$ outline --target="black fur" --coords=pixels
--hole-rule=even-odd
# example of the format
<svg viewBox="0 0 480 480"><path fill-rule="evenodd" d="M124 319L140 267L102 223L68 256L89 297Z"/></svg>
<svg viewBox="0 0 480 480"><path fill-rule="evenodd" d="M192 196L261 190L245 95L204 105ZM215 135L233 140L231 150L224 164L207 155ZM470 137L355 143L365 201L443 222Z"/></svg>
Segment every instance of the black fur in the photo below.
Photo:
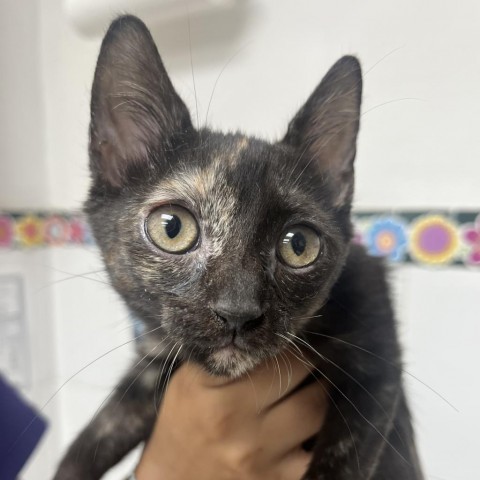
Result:
<svg viewBox="0 0 480 480"><path fill-rule="evenodd" d="M150 434L167 375L187 356L215 375L237 376L295 343L316 353L317 375L328 383L332 406L324 429L316 440L314 459L304 479L327 480L420 480L422 476L417 459L408 409L402 387L400 351L382 262L367 256L361 247L351 246L350 210L353 191L353 170L361 102L361 69L355 57L339 59L291 123L284 140L273 144L238 134L223 134L193 128L187 109L170 82L148 30L139 19L127 15L116 20L107 33L101 49L92 90L90 148L92 184L86 209L97 241L101 249L112 283L135 315L144 322L147 332L139 347L139 355L146 356L126 376L107 405L72 445L57 471L56 480L95 480ZM179 255L167 253L156 246L145 231L146 219L159 205L178 204L190 210L199 224L199 241L189 252ZM307 225L320 236L320 254L312 264L294 270L281 259L277 247L283 231L291 225ZM214 352L232 340L232 327L222 315L233 317L238 328L233 332L237 353L228 361L219 361Z"/></svg>

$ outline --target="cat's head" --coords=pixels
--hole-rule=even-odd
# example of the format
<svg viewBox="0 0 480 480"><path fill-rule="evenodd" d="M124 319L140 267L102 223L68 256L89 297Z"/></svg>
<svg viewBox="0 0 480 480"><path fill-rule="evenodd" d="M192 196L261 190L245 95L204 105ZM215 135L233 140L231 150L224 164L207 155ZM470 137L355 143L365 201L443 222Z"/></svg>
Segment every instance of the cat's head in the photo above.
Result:
<svg viewBox="0 0 480 480"><path fill-rule="evenodd" d="M356 59L344 56L331 69L289 125L285 138L274 144L239 134L223 134L193 127L188 110L172 86L150 34L142 21L129 16L116 19L105 36L96 68L91 100L90 156L92 184L86 210L112 282L136 316L144 322L152 340L166 338L157 350L174 347L181 357L197 361L213 373L233 376L242 374L266 358L276 354L287 345L287 333L297 333L324 303L343 265L351 237L350 212L353 190L353 170L361 102L361 69Z"/></svg>

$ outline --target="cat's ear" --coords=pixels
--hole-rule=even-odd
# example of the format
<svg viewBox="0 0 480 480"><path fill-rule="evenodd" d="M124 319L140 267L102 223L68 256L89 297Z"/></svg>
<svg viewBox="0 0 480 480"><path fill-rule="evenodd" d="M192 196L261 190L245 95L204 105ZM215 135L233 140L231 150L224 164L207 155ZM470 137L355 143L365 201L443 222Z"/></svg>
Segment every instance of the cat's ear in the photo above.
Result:
<svg viewBox="0 0 480 480"><path fill-rule="evenodd" d="M145 167L159 151L168 149L173 137L189 131L193 129L189 113L184 103L175 91L162 62L152 37L144 23L134 16L123 16L114 21L106 34L101 47L93 82L91 104L90 145L91 170L104 182L114 187L120 187L126 182L127 170L133 165Z"/></svg>
<svg viewBox="0 0 480 480"><path fill-rule="evenodd" d="M300 155L317 164L322 174L329 176L333 182L333 205L339 208L352 202L354 182L353 174L354 170L353 164L356 152L356 141L359 125L362 85L361 67L357 59L351 56L345 56L335 63L326 75L305 104L290 123L287 133L283 141L295 147Z"/></svg>

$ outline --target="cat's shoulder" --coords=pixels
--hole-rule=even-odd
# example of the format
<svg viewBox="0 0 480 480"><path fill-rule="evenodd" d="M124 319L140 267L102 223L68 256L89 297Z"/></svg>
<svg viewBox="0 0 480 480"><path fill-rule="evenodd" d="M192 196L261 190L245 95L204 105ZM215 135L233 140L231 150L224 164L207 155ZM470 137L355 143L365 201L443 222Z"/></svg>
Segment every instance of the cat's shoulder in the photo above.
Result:
<svg viewBox="0 0 480 480"><path fill-rule="evenodd" d="M357 244L352 244L343 270L342 276L352 279L363 279L363 281L369 279L376 280L385 279L387 272L387 266L384 258L370 255L366 250L364 246Z"/></svg>
<svg viewBox="0 0 480 480"><path fill-rule="evenodd" d="M373 300L389 303L388 269L384 258L371 256L362 245L352 244L343 269L332 291L332 297L337 298L342 297L345 301L348 297L351 301L372 303Z"/></svg>

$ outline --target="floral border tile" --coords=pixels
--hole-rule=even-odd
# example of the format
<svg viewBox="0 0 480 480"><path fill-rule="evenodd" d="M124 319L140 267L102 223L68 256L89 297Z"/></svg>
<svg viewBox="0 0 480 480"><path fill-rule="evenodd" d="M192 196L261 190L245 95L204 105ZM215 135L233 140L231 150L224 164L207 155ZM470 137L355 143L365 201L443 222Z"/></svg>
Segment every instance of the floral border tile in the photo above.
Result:
<svg viewBox="0 0 480 480"><path fill-rule="evenodd" d="M393 263L410 262L426 265L461 265L480 267L480 211L396 211L392 212L370 211L358 211L354 213L354 242L364 245L370 255L384 257ZM0 212L0 250L66 246L93 245L94 241L89 227L84 216L77 212L5 212Z"/></svg>
<svg viewBox="0 0 480 480"><path fill-rule="evenodd" d="M361 238L360 242L366 247L370 254L385 257L394 262L410 262L425 265L463 265L476 267L480 266L480 211L395 211L394 213L376 212L354 212L354 223L357 231L356 238Z"/></svg>
<svg viewBox="0 0 480 480"><path fill-rule="evenodd" d="M49 247L73 245L93 245L94 243L89 226L84 216L76 212L69 213L65 212L0 212L0 250L11 249L25 249L43 247Z"/></svg>

